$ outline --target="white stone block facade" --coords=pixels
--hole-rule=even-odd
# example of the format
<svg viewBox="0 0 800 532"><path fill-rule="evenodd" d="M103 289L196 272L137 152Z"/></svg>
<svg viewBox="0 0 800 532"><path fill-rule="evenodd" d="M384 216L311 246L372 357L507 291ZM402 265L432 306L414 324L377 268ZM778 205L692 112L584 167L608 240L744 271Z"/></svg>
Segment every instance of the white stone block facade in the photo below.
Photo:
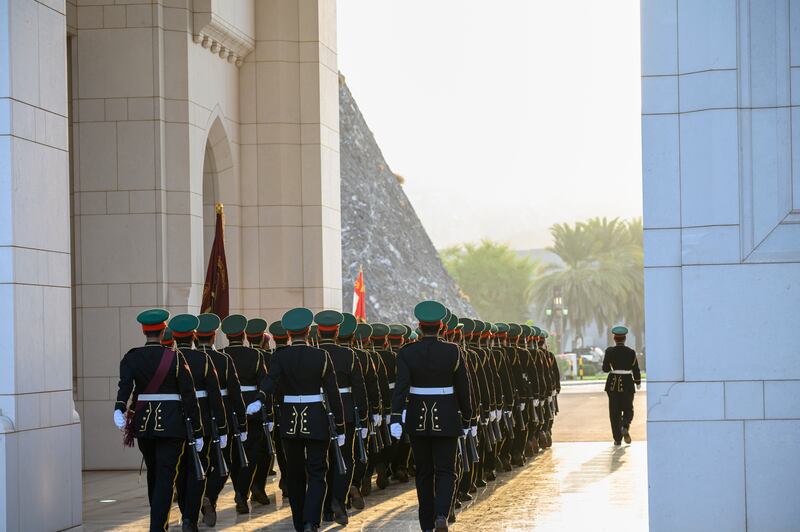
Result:
<svg viewBox="0 0 800 532"><path fill-rule="evenodd" d="M119 432L110 423L121 355L143 341L134 316L145 307L162 306L173 312L199 311L216 201L225 203L226 241L232 311L274 320L291 306L341 307L338 92L335 0L0 0L0 326L10 348L0 352L0 511L0 530L51 530L68 528L81 523L81 469L138 468L140 453L122 448Z"/></svg>
<svg viewBox="0 0 800 532"><path fill-rule="evenodd" d="M649 510L651 530L792 530L800 520L800 509L786 498L796 491L800 460L795 451L800 432L800 349L796 338L800 305L800 141L796 95L800 69L800 3L796 0L642 0L642 114L645 246L645 281L648 363Z"/></svg>

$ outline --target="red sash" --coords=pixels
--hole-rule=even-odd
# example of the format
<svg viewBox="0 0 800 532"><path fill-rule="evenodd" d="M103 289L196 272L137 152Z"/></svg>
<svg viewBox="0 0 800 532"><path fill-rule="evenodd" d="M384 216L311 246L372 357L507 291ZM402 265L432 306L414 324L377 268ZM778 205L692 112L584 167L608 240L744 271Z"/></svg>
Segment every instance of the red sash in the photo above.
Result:
<svg viewBox="0 0 800 532"><path fill-rule="evenodd" d="M158 392L173 364L175 352L172 348L165 348L163 352L159 365L153 377L141 393L144 394L153 394ZM146 403L138 400L139 392L136 393L137 400L134 407L129 409L126 414L126 422L123 439L123 444L128 447L133 447L134 434L133 421L136 411Z"/></svg>

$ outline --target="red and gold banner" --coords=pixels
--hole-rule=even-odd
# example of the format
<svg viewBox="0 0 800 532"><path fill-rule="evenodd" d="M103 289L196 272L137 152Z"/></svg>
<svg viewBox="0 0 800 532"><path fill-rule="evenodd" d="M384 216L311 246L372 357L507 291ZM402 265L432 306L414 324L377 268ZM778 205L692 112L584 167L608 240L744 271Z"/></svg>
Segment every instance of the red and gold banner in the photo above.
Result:
<svg viewBox="0 0 800 532"><path fill-rule="evenodd" d="M216 219L215 234L209 259L203 292L201 311L205 313L216 313L222 320L229 315L229 289L223 232L224 224L223 207L220 202L216 206Z"/></svg>

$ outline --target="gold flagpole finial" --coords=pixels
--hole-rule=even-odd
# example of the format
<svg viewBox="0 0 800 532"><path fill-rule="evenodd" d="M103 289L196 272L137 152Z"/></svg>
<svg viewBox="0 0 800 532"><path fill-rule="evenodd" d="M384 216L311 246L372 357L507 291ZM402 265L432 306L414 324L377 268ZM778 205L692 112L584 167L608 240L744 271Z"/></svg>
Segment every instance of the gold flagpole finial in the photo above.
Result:
<svg viewBox="0 0 800 532"><path fill-rule="evenodd" d="M223 204L218 202L215 206L216 212L218 214L223 214L224 210Z"/></svg>
<svg viewBox="0 0 800 532"><path fill-rule="evenodd" d="M359 266L359 272L363 272L363 266L361 263Z"/></svg>

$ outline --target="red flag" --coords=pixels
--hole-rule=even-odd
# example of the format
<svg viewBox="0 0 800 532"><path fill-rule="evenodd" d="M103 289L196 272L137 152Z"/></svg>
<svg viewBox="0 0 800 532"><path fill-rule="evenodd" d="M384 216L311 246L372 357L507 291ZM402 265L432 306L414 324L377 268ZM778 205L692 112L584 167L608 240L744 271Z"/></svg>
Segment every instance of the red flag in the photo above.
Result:
<svg viewBox="0 0 800 532"><path fill-rule="evenodd" d="M223 228L224 224L223 211L223 205L219 202L216 206L216 223L214 240L212 245L203 292L201 311L205 313L216 313L222 320L229 315L229 297L227 267L224 245Z"/></svg>
<svg viewBox="0 0 800 532"><path fill-rule="evenodd" d="M366 313L365 290L363 272L360 267L359 273L354 285L353 310L353 314L359 323L364 323L367 321Z"/></svg>

